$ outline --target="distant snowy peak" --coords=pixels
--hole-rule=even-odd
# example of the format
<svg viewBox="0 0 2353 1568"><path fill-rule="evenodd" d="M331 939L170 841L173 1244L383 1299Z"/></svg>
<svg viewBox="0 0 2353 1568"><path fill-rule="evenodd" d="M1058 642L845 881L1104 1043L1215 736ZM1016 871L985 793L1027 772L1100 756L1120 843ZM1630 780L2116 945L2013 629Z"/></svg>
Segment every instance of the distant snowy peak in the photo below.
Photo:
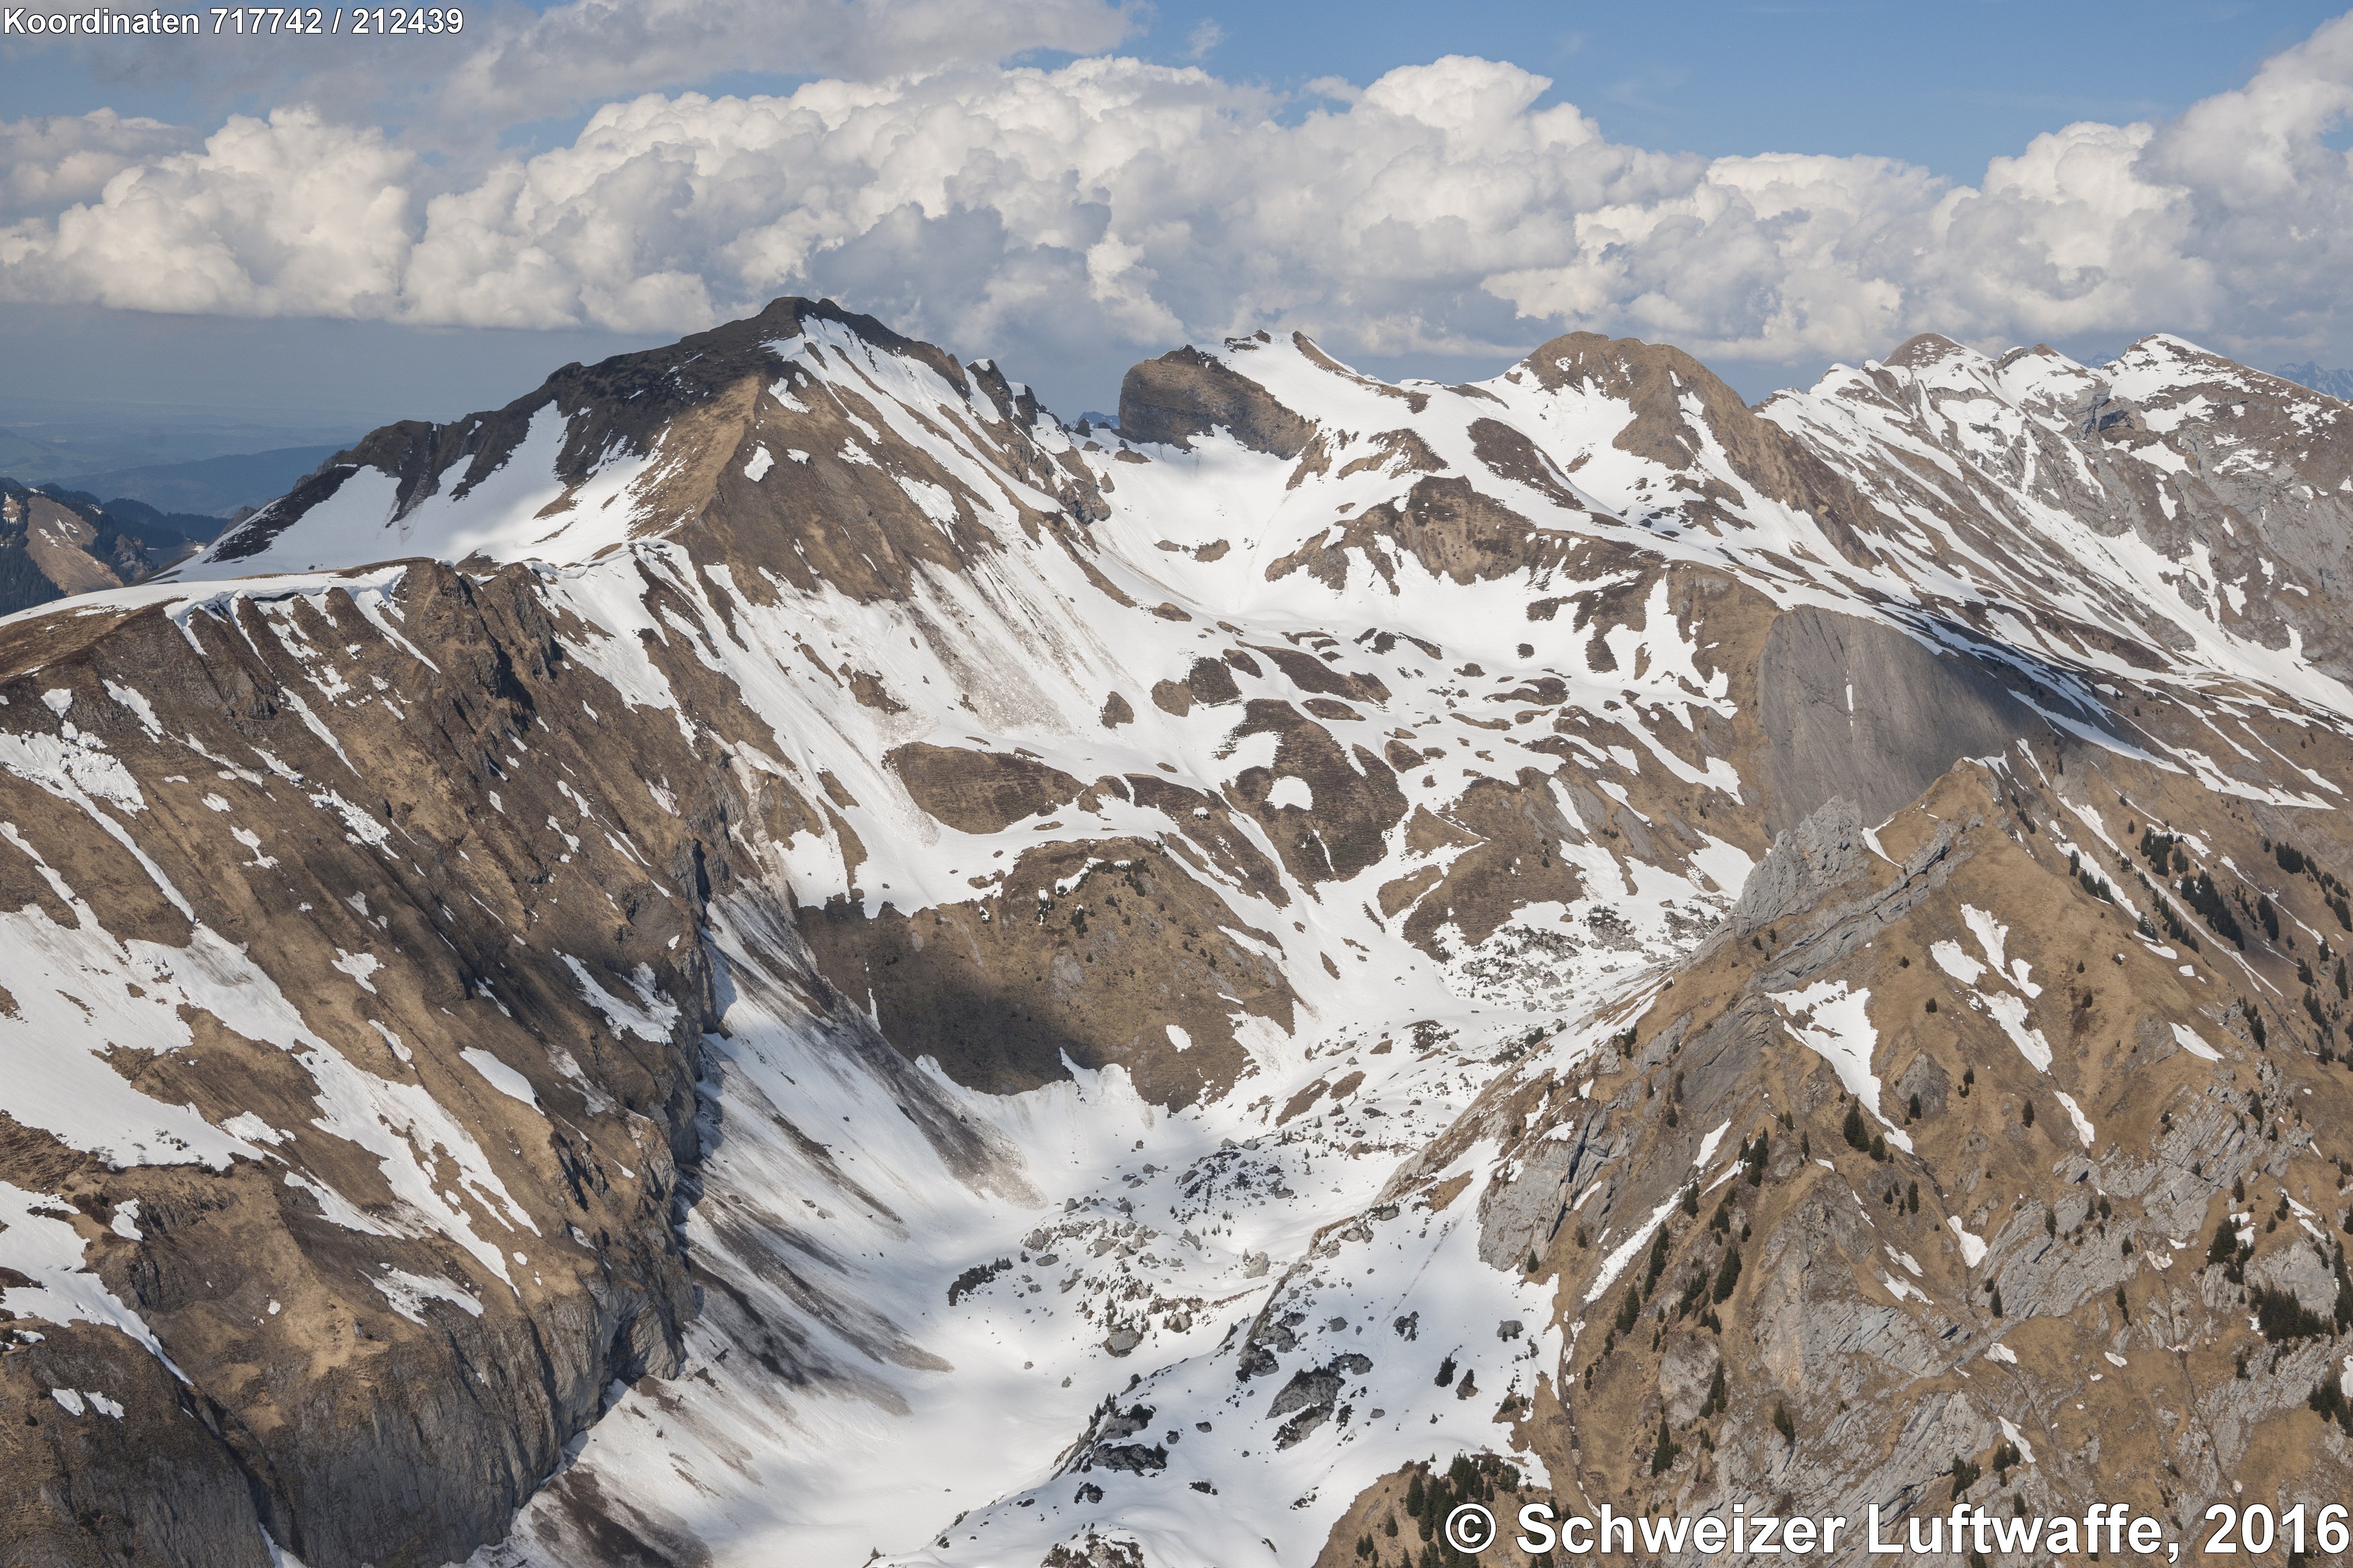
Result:
<svg viewBox="0 0 2353 1568"><path fill-rule="evenodd" d="M2038 624L2022 631L1985 627L2063 662L2119 669L2155 654L2119 655L2127 642L2186 665L2279 675L2290 665L2315 665L2342 681L2353 668L2332 585L2346 580L2353 498L2341 405L2165 334L2141 340L2106 366L2084 367L2042 345L1993 357L1929 334L1860 368L1835 366L1810 391L1776 394L1759 410L1844 473L1869 500L1873 553L1907 599L1959 622L1978 623L1989 599L2035 605Z"/></svg>
<svg viewBox="0 0 2353 1568"><path fill-rule="evenodd" d="M2015 410L2056 431L2096 435L2126 426L2166 434L2187 423L2242 416L2252 404L2274 407L2297 425L2328 424L2341 416L2298 382L2256 371L2170 334L2155 334L2134 342L2114 361L2097 368L2082 365L2043 344L2013 349L1996 358L1930 332L1909 339L1882 361L1867 362L1861 370L1835 365L1812 390L1777 393L1760 407L1784 411L1828 398L1867 399L1873 395L1924 412L1949 408L1950 423L1978 422L2000 411L1990 404Z"/></svg>
<svg viewBox="0 0 2353 1568"><path fill-rule="evenodd" d="M2142 340L2109 365L2089 368L2042 345L1990 356L1932 333L1751 409L1704 366L1674 348L1580 332L1553 340L1497 377L1476 384L1384 384L1343 366L1304 337L1260 334L1166 355L1131 371L1123 390L1121 463L1092 457L1118 528L1132 519L1154 538L1195 552L1247 543L1253 571L1271 584L1301 571L1344 596L1368 576L1389 601L1407 596L1415 574L1462 584L1515 579L1531 597L1588 590L1637 560L1728 572L1785 606L1831 599L1950 647L2008 647L2054 666L2116 674L2166 661L2268 682L2353 678L2353 649L2333 587L2353 566L2346 443L2331 438L2343 406L2168 335ZM1211 489L1226 499L1211 512L1193 503ZM1989 608L2002 603L2031 607L2027 620ZM1198 540L1176 525L1216 518Z"/></svg>
<svg viewBox="0 0 2353 1568"><path fill-rule="evenodd" d="M1705 366L1674 348L1576 332L1552 341L1496 378L1476 384L1383 383L1342 365L1302 334L1280 341L1261 332L1208 352L1189 347L1132 369L1123 388L1121 433L1142 455L1240 474L1250 465L1213 454L1249 452L1273 458L1255 491L1256 547L1269 582L1303 567L1335 591L1348 591L1351 562L1366 563L1391 599L1405 594L1404 559L1458 584L1524 575L1534 590L1607 574L1595 559L1630 547L1720 566L1725 552L1792 584L1811 568L1852 563L1859 500L1848 484L1784 430L1760 418Z"/></svg>
<svg viewBox="0 0 2353 1568"><path fill-rule="evenodd" d="M2277 373L2281 377L2342 401L2353 402L2353 370L2323 368L2316 362L2307 361L2300 364L2283 365Z"/></svg>
<svg viewBox="0 0 2353 1568"><path fill-rule="evenodd" d="M582 563L613 552L633 539L669 537L707 518L824 528L817 514L865 513L881 529L879 539L754 553L747 563L805 578L821 558L843 568L831 581L862 596L896 590L912 561L952 557L972 540L939 539L963 522L973 539L1036 513L1086 512L1094 505L1073 473L1053 460L1070 443L1026 389L829 303L784 298L757 315L654 351L561 368L533 393L501 408L443 425L405 421L375 431L216 542L178 574L193 580L338 569L405 558Z"/></svg>

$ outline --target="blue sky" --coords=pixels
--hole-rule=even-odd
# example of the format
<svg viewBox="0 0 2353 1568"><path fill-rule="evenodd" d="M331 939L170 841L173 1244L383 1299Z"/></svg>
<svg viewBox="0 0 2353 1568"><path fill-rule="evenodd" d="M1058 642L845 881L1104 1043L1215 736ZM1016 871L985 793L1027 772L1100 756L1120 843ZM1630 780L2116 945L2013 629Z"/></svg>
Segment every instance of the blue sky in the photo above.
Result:
<svg viewBox="0 0 2353 1568"><path fill-rule="evenodd" d="M2120 121L2163 117L2244 79L2262 62L2344 9L2337 4L2143 0L2130 6L2056 5L2021 0L1852 0L1848 3L1707 4L1679 5L1500 3L1447 6L1380 0L1361 5L1277 4L1255 7L1161 4L1145 42L1154 58L1180 62L1197 28L1208 23L1221 37L1207 63L1219 71L1294 88L1327 74L1366 82L1394 67L1458 52L1510 60L1554 78L1553 97L1578 102L1617 140L1713 156L1761 151L1890 155L1965 181L1981 174L1989 157L2014 153L2035 134L2079 119Z"/></svg>
<svg viewBox="0 0 2353 1568"><path fill-rule="evenodd" d="M1488 371L1564 326L1681 341L1752 396L1928 326L1989 345L2041 338L2095 356L2150 330L2176 330L2260 363L2349 357L2338 305L2343 221L2353 31L2327 28L2338 6L2151 0L2128 9L2011 3L1758 5L1103 5L1100 1L568 0L562 5L470 7L467 35L434 45L216 38L174 47L0 45L0 352L57 373L0 400L0 424L38 422L42 404L225 409L290 430L414 413L444 417L522 392L555 363L669 338L786 290L833 294L969 354L993 353L1071 410L1111 403L1123 365L1182 340L1258 324L1301 327L1384 374ZM877 80L930 71L819 131L810 112L836 80ZM1103 55L1205 72L1093 69ZM692 95L765 101L757 114ZM1994 189L1993 159L2021 161Z"/></svg>
<svg viewBox="0 0 2353 1568"><path fill-rule="evenodd" d="M1615 139L1711 156L1759 151L1883 154L1967 180L2037 133L2081 119L2119 121L2163 117L2244 79L2263 59L2297 41L2345 7L2309 0L2145 0L2126 9L2006 0L1866 0L1635 5L1494 0L1454 6L1387 0L1295 0L1249 6L1166 0L1142 9L1122 48L1167 65L1200 64L1222 76L1297 93L1321 77L1367 82L1391 68L1458 52L1512 61L1556 79L1550 99L1577 101ZM15 114L79 114L99 106L195 122L227 107L266 111L270 96L85 58L59 70L52 51L0 46L0 97ZM714 71L698 82L709 91L773 91L806 74ZM571 117L522 128L516 140L540 142L577 124ZM1066 51L1036 50L1028 58L1068 58Z"/></svg>

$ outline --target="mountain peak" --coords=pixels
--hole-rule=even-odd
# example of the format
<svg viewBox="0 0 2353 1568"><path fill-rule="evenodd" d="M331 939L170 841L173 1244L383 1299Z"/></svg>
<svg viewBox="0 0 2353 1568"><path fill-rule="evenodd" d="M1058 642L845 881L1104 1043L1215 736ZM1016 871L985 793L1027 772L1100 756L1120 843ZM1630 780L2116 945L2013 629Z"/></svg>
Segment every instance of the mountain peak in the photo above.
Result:
<svg viewBox="0 0 2353 1568"><path fill-rule="evenodd" d="M1633 338L1612 338L1591 331L1575 331L1554 338L1533 351L1519 365L1547 389L1588 388L1641 405L1664 395L1671 399L1685 389L1695 391L1711 408L1728 399L1738 404L1738 395L1703 363L1680 348Z"/></svg>
<svg viewBox="0 0 2353 1568"><path fill-rule="evenodd" d="M949 566L962 549L939 536L961 516L983 533L1028 511L1088 513L1089 486L1055 464L1034 433L1052 422L992 366L965 367L943 351L828 301L786 297L749 316L659 348L561 367L532 393L502 407L442 425L408 421L379 428L227 533L178 574L184 580L339 569L404 557L586 563L638 541L716 531L748 569L769 568L798 581L829 569L863 594L888 591L918 558ZM848 544L826 520L863 513L880 531L863 544ZM885 469L876 453L929 451L915 473ZM797 507L786 497L814 485L831 503ZM765 516L785 531L780 540L744 525Z"/></svg>
<svg viewBox="0 0 2353 1568"><path fill-rule="evenodd" d="M1940 333L1927 331L1915 334L1887 354L1883 363L1893 367L1904 369L1920 369L1947 359L1961 358L1973 361L1984 357Z"/></svg>
<svg viewBox="0 0 2353 1568"><path fill-rule="evenodd" d="M1260 383L1231 367L1232 347L1223 355L1208 354L1188 345L1131 368L1122 381L1117 427L1125 440L1189 448L1194 438L1224 427L1245 447L1283 458L1298 458L1313 434L1313 425L1285 406Z"/></svg>

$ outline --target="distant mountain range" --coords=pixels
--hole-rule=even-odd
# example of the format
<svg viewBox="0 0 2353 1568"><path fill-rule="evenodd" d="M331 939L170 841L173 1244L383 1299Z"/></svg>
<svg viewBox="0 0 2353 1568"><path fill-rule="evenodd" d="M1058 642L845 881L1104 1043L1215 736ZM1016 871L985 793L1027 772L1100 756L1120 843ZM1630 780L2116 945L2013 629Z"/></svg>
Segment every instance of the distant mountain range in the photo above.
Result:
<svg viewBox="0 0 2353 1568"><path fill-rule="evenodd" d="M208 514L224 519L241 508L257 508L281 493L341 447L333 443L290 447L185 461L115 467L79 472L60 465L58 448L14 432L0 429L0 472L29 474L34 479L64 484L93 495L130 499L165 512Z"/></svg>
<svg viewBox="0 0 2353 1568"><path fill-rule="evenodd" d="M2282 366L2278 373L2283 378L2343 401L2353 401L2353 369L2325 369L2315 362L2306 363Z"/></svg>
<svg viewBox="0 0 2353 1568"><path fill-rule="evenodd" d="M53 484L31 487L0 476L0 616L68 595L139 583L195 553L231 523L229 518L166 511L128 498L101 503L94 495Z"/></svg>
<svg viewBox="0 0 2353 1568"><path fill-rule="evenodd" d="M43 478L59 460L58 451L51 445L10 430L0 429L0 471L15 473L28 472Z"/></svg>

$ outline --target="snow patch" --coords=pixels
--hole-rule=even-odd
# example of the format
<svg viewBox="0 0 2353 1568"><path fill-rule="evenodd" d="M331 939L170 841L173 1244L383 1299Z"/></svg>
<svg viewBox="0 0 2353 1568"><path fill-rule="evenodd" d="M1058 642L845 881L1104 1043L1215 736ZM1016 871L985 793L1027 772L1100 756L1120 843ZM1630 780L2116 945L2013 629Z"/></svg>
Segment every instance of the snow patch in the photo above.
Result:
<svg viewBox="0 0 2353 1568"><path fill-rule="evenodd" d="M527 1078L487 1050L478 1047L461 1048L460 1057L499 1091L537 1110L541 1110L535 1092Z"/></svg>
<svg viewBox="0 0 2353 1568"><path fill-rule="evenodd" d="M421 1326L425 1323L424 1309L436 1300L449 1302L475 1318L482 1317L483 1306L473 1295L449 1281L389 1268L369 1280L396 1313Z"/></svg>
<svg viewBox="0 0 2353 1568"><path fill-rule="evenodd" d="M2073 1098L2063 1091L2054 1091L2055 1096L2068 1114L2082 1144L2087 1150L2093 1146L2094 1135L2094 1127Z"/></svg>
<svg viewBox="0 0 2353 1568"><path fill-rule="evenodd" d="M650 967L640 963L628 981L638 998L635 1004L623 1000L605 989L577 958L559 952L556 956L569 968L585 999L606 1017L613 1030L652 1042L668 1042L679 1015L679 1009L659 992Z"/></svg>
<svg viewBox="0 0 2353 1568"><path fill-rule="evenodd" d="M1968 954L1957 943L1949 940L1939 940L1931 945L1931 958L1945 973L1965 984L1974 985L1985 972L1987 966Z"/></svg>
<svg viewBox="0 0 2353 1568"><path fill-rule="evenodd" d="M2196 1031L2187 1026L2177 1023L2171 1026L2178 1046L2193 1056L2211 1062L2218 1062L2223 1059L2221 1054L2205 1042Z"/></svg>
<svg viewBox="0 0 2353 1568"><path fill-rule="evenodd" d="M0 1289L0 1306L17 1316L56 1323L84 1321L115 1328L142 1345L177 1377L180 1373L142 1319L111 1291L100 1278L83 1266L84 1242L67 1215L74 1212L62 1199L0 1181L0 1265L27 1279L31 1283Z"/></svg>
<svg viewBox="0 0 2353 1568"><path fill-rule="evenodd" d="M1314 798L1311 787L1306 781L1295 775L1286 774L1277 777L1269 792L1265 804L1271 809L1293 807L1305 811L1314 811Z"/></svg>
<svg viewBox="0 0 2353 1568"><path fill-rule="evenodd" d="M1870 1066L1880 1037L1867 1017L1868 988L1851 990L1846 981L1822 981L1802 990L1769 994L1782 1009L1791 1035L1831 1065L1843 1086L1880 1121L1888 1141L1909 1152L1911 1140L1880 1110L1881 1083Z"/></svg>
<svg viewBox="0 0 2353 1568"><path fill-rule="evenodd" d="M2027 1060L2040 1072L2047 1072L2052 1059L2052 1047L2042 1033L2027 1024L2027 1005L2023 999L2007 993L1980 993L1973 994Z"/></svg>
<svg viewBox="0 0 2353 1568"><path fill-rule="evenodd" d="M375 994L375 986L369 977L382 967L381 962L371 953L351 953L337 946L335 958L329 966L346 974L364 992Z"/></svg>

